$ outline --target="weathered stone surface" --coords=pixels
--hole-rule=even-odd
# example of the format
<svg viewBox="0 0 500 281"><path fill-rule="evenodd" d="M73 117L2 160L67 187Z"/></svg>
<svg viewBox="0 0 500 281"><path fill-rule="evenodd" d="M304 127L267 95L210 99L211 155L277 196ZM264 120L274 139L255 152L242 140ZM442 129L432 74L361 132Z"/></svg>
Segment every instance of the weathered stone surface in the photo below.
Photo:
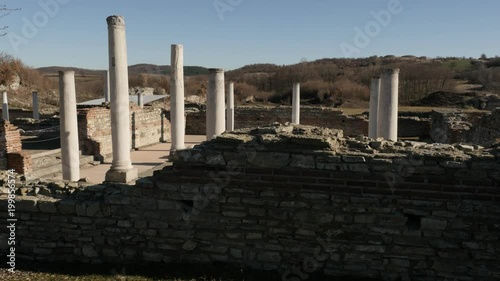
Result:
<svg viewBox="0 0 500 281"><path fill-rule="evenodd" d="M496 171L498 160L495 149L476 148L472 151L451 145L444 146L402 141L397 143L382 142L374 152L369 140L363 137L347 138L315 128L274 125L253 130L245 129L233 133L243 140L234 143L220 139L204 143L187 153L185 158L174 159L174 166L156 172L154 177L140 182L137 186L108 184L92 187L80 186L48 189L45 195L35 193L36 189L26 188L25 195L18 195L18 216L22 221L17 227L16 238L22 241L18 256L39 260L91 262L107 262L119 259L127 263L154 262L234 263L259 269L282 269L294 264L302 266L313 257L317 262L317 272L335 273L339 276L372 276L385 280L440 280L457 278L461 280L493 280L500 267L496 261L500 247L497 233L500 228ZM237 158L239 170L229 169L227 161ZM2 195L0 205L6 207L6 196ZM42 201L57 203L40 207ZM386 177L389 170L394 178ZM452 270L455 265L460 273ZM5 242L7 237L0 234Z"/></svg>
<svg viewBox="0 0 500 281"><path fill-rule="evenodd" d="M292 159L290 165L292 167L303 168L307 168L312 169L316 168L314 156L310 155L306 155L292 154Z"/></svg>
<svg viewBox="0 0 500 281"><path fill-rule="evenodd" d="M421 224L422 224L422 228L427 229L431 229L442 230L446 229L448 224L446 220L442 220L426 218L423 218Z"/></svg>
<svg viewBox="0 0 500 281"><path fill-rule="evenodd" d="M57 213L56 201L38 201L38 208L39 208L41 212L48 213Z"/></svg>
<svg viewBox="0 0 500 281"><path fill-rule="evenodd" d="M82 248L82 252L85 257L92 258L98 257L98 252L92 246L88 245L84 245Z"/></svg>
<svg viewBox="0 0 500 281"><path fill-rule="evenodd" d="M276 263L281 261L281 256L279 253L273 252L264 252L266 253L261 253L257 255L257 260L263 262L274 262Z"/></svg>

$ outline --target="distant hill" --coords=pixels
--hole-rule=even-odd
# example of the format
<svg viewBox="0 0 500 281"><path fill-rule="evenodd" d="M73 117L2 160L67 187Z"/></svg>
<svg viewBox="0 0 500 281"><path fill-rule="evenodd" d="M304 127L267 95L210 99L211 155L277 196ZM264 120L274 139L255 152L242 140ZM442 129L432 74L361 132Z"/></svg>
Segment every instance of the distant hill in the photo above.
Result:
<svg viewBox="0 0 500 281"><path fill-rule="evenodd" d="M139 64L129 66L129 74L138 74L161 75L169 75L171 71L170 65ZM75 71L75 75L80 76L99 76L104 74L106 70L98 70L86 69L71 67L49 66L51 67L43 67L36 69L45 75L57 75L58 71L66 71L70 70ZM208 74L208 68L203 67L199 66L184 66L184 72L186 76L192 76Z"/></svg>

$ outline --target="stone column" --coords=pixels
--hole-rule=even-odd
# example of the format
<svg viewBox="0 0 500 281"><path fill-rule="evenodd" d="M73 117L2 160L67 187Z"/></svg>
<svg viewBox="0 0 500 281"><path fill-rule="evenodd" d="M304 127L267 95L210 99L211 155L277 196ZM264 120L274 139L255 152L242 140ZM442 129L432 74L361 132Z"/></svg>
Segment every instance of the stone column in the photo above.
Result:
<svg viewBox="0 0 500 281"><path fill-rule="evenodd" d="M383 71L381 78L381 87L379 101L379 111L378 118L377 135L387 140L397 141L398 133L398 106L399 84L399 69L388 69Z"/></svg>
<svg viewBox="0 0 500 281"><path fill-rule="evenodd" d="M234 82L230 82L228 86L227 99L227 106L226 104L227 111L226 116L227 114L227 120L226 131L234 131L235 118L234 113Z"/></svg>
<svg viewBox="0 0 500 281"><path fill-rule="evenodd" d="M106 71L105 75L104 76L104 98L106 103L110 102L110 88L109 75L109 71Z"/></svg>
<svg viewBox="0 0 500 281"><path fill-rule="evenodd" d="M39 109L39 100L38 93L36 92L32 92L32 99L33 115L33 119L38 120L40 120Z"/></svg>
<svg viewBox="0 0 500 281"><path fill-rule="evenodd" d="M369 129L368 136L371 138L376 138L378 137L377 132L378 121L379 99L380 94L381 80L379 76L373 78L371 81L370 96L369 122Z"/></svg>
<svg viewBox="0 0 500 281"><path fill-rule="evenodd" d="M143 93L138 93L137 98L138 98L137 102L139 107L142 109L143 109L144 105L144 100Z"/></svg>
<svg viewBox="0 0 500 281"><path fill-rule="evenodd" d="M76 92L74 71L60 71L59 74L60 102L60 134L61 150L62 168L63 180L72 181L74 182L80 180L80 170L78 128L77 119Z"/></svg>
<svg viewBox="0 0 500 281"><path fill-rule="evenodd" d="M294 83L293 88L292 107L292 124L300 124L300 83Z"/></svg>
<svg viewBox="0 0 500 281"><path fill-rule="evenodd" d="M2 116L4 120L9 121L9 112L8 99L7 92L3 92L3 96L2 111Z"/></svg>
<svg viewBox="0 0 500 281"><path fill-rule="evenodd" d="M184 94L184 80L183 45L171 45L171 73L170 90L171 102L170 107L171 129L171 152L185 149L185 123Z"/></svg>
<svg viewBox="0 0 500 281"><path fill-rule="evenodd" d="M225 128L225 109L224 98L225 94L224 87L224 71L221 69L209 69L209 78L207 96L206 122L207 132L207 140L210 140L220 135L224 132Z"/></svg>
<svg viewBox="0 0 500 281"><path fill-rule="evenodd" d="M138 171L132 166L130 153L131 147L130 114L129 100L128 69L126 39L124 18L121 16L109 16L107 20L109 36L109 63L111 111L112 135L112 139L113 161L110 169L106 174L106 181L113 182L127 183L136 179L138 175Z"/></svg>

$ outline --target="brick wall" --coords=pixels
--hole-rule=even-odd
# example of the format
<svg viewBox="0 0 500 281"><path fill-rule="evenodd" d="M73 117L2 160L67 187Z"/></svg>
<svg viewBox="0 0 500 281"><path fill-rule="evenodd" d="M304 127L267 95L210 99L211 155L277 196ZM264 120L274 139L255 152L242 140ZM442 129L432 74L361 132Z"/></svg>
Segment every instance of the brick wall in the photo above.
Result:
<svg viewBox="0 0 500 281"><path fill-rule="evenodd" d="M365 116L346 116L340 109L313 107L301 107L301 124L343 130L346 135L368 135L368 118ZM274 108L236 107L235 112L235 129L263 126L278 122L283 124L291 121L291 107L287 106L282 106ZM430 128L430 119L426 118L420 118L416 116L401 116L399 119L399 137L428 137ZM186 133L194 135L205 135L206 129L206 116L205 111L192 111L187 113L187 122Z"/></svg>
<svg viewBox="0 0 500 281"><path fill-rule="evenodd" d="M104 160L109 159L112 155L111 120L110 109L102 107L94 107L96 108L82 109L78 111L78 116L80 144L82 150L85 155L94 155L97 159ZM170 141L170 124L166 118L161 115L162 110L158 108L147 108L141 109L137 107L132 107L130 116L131 132L131 150L165 141Z"/></svg>
<svg viewBox="0 0 500 281"><path fill-rule="evenodd" d="M22 150L21 136L19 131L17 130L18 128L7 121L1 120L0 123L0 165L1 169L14 169L17 173L24 174L30 174L32 171L32 160L30 155Z"/></svg>
<svg viewBox="0 0 500 281"><path fill-rule="evenodd" d="M211 264L215 262L232 263L261 270L278 270L286 281L301 277L296 274L317 272L333 276L351 276L379 278L385 280L498 280L500 276L500 191L500 150L472 150L461 146L376 142L365 139L342 138L342 132L301 126L293 128L280 126L247 131L238 135L231 134L177 154L173 167L157 172L154 177L142 180L135 186L113 185L98 185L76 190L73 194L48 197L32 196L19 197L16 214L23 219L17 225L17 257L40 261L138 263L142 262Z"/></svg>

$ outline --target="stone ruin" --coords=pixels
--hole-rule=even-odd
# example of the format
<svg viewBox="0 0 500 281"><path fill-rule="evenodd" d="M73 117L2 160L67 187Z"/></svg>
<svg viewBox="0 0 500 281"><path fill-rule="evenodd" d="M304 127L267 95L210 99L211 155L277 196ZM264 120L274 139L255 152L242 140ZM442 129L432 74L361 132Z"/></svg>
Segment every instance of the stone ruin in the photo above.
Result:
<svg viewBox="0 0 500 281"><path fill-rule="evenodd" d="M243 129L228 133L187 150L178 151L173 158L173 165L155 173L153 177L138 180L136 185L34 182L30 186L19 181L17 214L21 220L17 229L17 257L34 261L99 263L119 261L124 264L158 263L205 264L226 263L252 269L278 271L286 281L313 272L328 276L346 276L384 280L496 280L500 277L500 205L500 147L487 148L465 145L430 144L410 141L390 142L379 139L343 137L343 131L309 126L275 124L253 129ZM3 232L0 241L7 241Z"/></svg>
<svg viewBox="0 0 500 281"><path fill-rule="evenodd" d="M487 113L481 112L473 113L469 113L453 110L444 110L434 111L431 118L432 122L431 127L431 136L434 141L440 143L472 143L488 147L500 141L500 108L499 108Z"/></svg>
<svg viewBox="0 0 500 281"><path fill-rule="evenodd" d="M49 182L16 177L16 216L20 221L16 226L16 251L18 259L45 262L121 263L125 264L158 263L204 264L227 263L253 269L279 271L283 280L295 280L313 272L328 276L346 276L387 280L500 280L500 206L500 147L498 143L498 110L480 118L473 114L434 112L432 118L410 117L410 121L417 124L441 143L397 141L402 126L398 126L398 70L389 70L373 81L371 118L351 118L341 113L323 109L300 115L300 84L294 84L294 104L286 118L293 116L292 124L276 124L233 130L238 109L228 108L228 130L224 112L224 72L220 69L210 69L204 132L209 141L185 150L184 136L183 69L182 45L172 46L172 136L171 166L155 172L154 176L140 179L132 185L121 184L137 179L137 170L131 165L130 154L131 116L128 104L127 85L124 19L118 15L107 18L110 39L110 86L107 95L111 101L111 112L86 111L87 115L109 115L112 125L108 132L113 137L89 143L102 153L113 153L113 164L106 176L107 183L95 185L77 182L78 168L74 166L65 178L71 181ZM12 146L6 139L20 139L20 132L12 133L10 122L4 121L0 130L0 144L8 149L7 158L17 156L24 163L20 170L31 164L16 144ZM74 84L73 72L62 72L61 106L73 110ZM299 125L302 120L325 118L325 112L339 117L331 126L354 130L348 134L337 129ZM78 139L73 136L63 148L63 168L78 160ZM65 133L76 131L77 114L72 111ZM0 250L8 252L7 234L1 233ZM0 204L8 205L8 189L3 188ZM249 122L262 121L251 110L247 110ZM9 173L2 173L0 181L6 186ZM357 131L365 135L370 126L371 138L351 133ZM101 130L99 123L86 126ZM157 125L163 127L163 112ZM6 221L8 214L1 212L0 216ZM68 159L70 146L74 156ZM463 142L457 145L444 142Z"/></svg>

